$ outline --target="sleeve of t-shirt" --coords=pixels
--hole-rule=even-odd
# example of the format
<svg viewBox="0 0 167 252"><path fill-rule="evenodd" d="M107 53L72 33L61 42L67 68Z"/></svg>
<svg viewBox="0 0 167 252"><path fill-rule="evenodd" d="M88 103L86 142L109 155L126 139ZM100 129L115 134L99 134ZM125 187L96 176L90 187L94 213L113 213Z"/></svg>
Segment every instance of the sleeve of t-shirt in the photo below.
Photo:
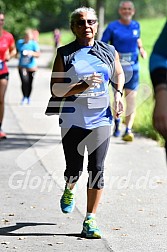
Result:
<svg viewBox="0 0 167 252"><path fill-rule="evenodd" d="M35 52L39 52L40 50L38 43L34 41L33 49Z"/></svg>
<svg viewBox="0 0 167 252"><path fill-rule="evenodd" d="M109 24L103 33L101 41L106 42L104 43L109 43L110 42L111 44L112 40L112 37L113 33L111 24Z"/></svg>

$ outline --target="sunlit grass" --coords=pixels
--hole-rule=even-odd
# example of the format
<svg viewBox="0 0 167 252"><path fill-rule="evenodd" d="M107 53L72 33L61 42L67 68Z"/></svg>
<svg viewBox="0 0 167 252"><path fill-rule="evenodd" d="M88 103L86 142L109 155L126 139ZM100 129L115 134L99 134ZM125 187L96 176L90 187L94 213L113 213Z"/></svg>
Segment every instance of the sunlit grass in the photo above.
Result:
<svg viewBox="0 0 167 252"><path fill-rule="evenodd" d="M54 43L53 32L47 32L45 33L41 33L39 39L40 44L48 45L50 46L54 46ZM74 39L74 36L71 31L67 30L61 30L61 45L64 45L70 42Z"/></svg>

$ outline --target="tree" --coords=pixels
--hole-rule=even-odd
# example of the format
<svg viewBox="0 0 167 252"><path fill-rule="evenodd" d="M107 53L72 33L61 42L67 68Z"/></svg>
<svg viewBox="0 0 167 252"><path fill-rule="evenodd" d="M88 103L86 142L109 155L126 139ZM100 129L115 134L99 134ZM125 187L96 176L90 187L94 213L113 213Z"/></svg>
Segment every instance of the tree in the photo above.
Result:
<svg viewBox="0 0 167 252"><path fill-rule="evenodd" d="M37 28L42 32L47 31L51 31L56 27L68 29L69 27L69 16L72 11L76 8L82 6L86 6L96 8L99 20L99 27L98 38L101 38L102 30L103 32L104 23L108 23L108 22L118 18L118 10L119 0L79 0L75 1L71 0L32 0L24 1L24 5L22 0L0 0L0 10L5 12L6 20L6 27L9 31L13 33L16 38L22 36L23 30L28 27ZM162 0L158 2L155 0L135 0L136 13L135 18L137 19L145 17L149 18L150 17L166 16L167 6L166 0Z"/></svg>
<svg viewBox="0 0 167 252"><path fill-rule="evenodd" d="M105 11L104 6L104 0L96 0L96 9L99 21L99 26L97 38L98 39L100 40L101 39L104 27L104 15Z"/></svg>
<svg viewBox="0 0 167 252"><path fill-rule="evenodd" d="M34 0L28 0L30 1L24 3L24 5L23 6L23 2L19 0L12 0L4 1L0 0L0 7L1 11L5 13L6 20L5 24L5 28L9 31L13 33L13 34L16 39L24 34L22 34L23 32L27 26L30 27L35 28L38 26L39 22L38 18L36 16L36 10L37 2Z"/></svg>

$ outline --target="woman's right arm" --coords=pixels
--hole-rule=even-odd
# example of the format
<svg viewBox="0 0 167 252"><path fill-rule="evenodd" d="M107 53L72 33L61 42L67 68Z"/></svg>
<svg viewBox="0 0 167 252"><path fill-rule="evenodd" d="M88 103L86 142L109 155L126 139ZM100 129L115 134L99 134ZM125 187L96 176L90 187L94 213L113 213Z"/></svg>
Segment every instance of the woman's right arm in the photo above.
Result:
<svg viewBox="0 0 167 252"><path fill-rule="evenodd" d="M57 54L57 55L54 61L52 72L50 84L50 87L52 96L62 97L64 95L60 94L59 95L60 91L58 89L59 84L61 84L63 87L64 77L64 67L62 59L58 51Z"/></svg>
<svg viewBox="0 0 167 252"><path fill-rule="evenodd" d="M65 83L65 78L69 78L69 80L71 76L69 75L68 77L68 73L69 72L65 73L64 65L60 54L58 50L58 52L54 62L53 67L50 85L52 96L61 97L66 97L74 95L84 91L89 88L95 83L102 83L101 75L99 78L99 74L97 74L95 73L86 80L79 82L75 83L69 82L71 83Z"/></svg>

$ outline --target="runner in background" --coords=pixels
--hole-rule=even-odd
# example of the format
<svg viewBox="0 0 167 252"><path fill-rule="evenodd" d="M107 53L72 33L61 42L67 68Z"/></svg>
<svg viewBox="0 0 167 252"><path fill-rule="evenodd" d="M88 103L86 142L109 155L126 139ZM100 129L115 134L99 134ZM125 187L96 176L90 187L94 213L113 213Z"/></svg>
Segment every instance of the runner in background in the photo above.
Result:
<svg viewBox="0 0 167 252"><path fill-rule="evenodd" d="M132 131L132 127L134 122L135 114L135 109L136 105L135 104L137 92L139 85L139 68L138 55L140 54L142 58L146 58L146 52L143 47L141 38L140 37L140 24L136 21L132 19L135 13L134 3L130 1L122 1L119 5L119 11L120 19L109 23L109 24L104 32L102 37L102 41L108 43L112 44L118 52L120 57L121 62L125 75L125 85L124 85L126 105L125 118L126 129L124 134L122 138L125 141L133 141L134 137ZM121 132L120 131L120 118L115 118L115 122L114 135L116 137L120 136Z"/></svg>
<svg viewBox="0 0 167 252"><path fill-rule="evenodd" d="M34 40L33 35L32 29L26 29L25 34L23 39L19 39L16 44L17 48L17 52L19 53L19 64L18 69L19 67L19 73L21 81L21 88L23 96L21 103L22 105L25 104L29 104L30 102L30 97L32 90L32 86L35 73L37 70L37 65L36 58L38 58L40 54L40 51L38 43Z"/></svg>
<svg viewBox="0 0 167 252"><path fill-rule="evenodd" d="M4 14L0 12L0 139L2 139L6 138L6 134L2 131L2 123L4 115L4 105L5 107L4 100L6 91L8 83L9 75L9 71L6 62L16 55L16 51L14 38L12 34L3 29L5 19L5 15Z"/></svg>
<svg viewBox="0 0 167 252"><path fill-rule="evenodd" d="M54 44L55 48L58 48L60 46L61 38L61 34L59 29L57 28L56 28L53 33L54 37Z"/></svg>

